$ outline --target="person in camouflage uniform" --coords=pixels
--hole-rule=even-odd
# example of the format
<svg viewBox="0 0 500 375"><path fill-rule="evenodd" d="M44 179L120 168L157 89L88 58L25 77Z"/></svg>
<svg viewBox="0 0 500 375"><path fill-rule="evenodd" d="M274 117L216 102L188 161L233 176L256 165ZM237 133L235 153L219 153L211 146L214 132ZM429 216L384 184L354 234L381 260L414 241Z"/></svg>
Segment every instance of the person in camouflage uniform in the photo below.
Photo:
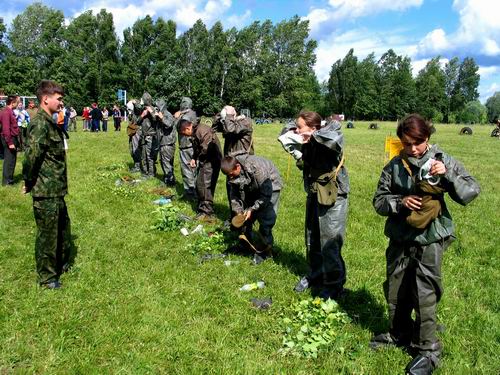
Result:
<svg viewBox="0 0 500 375"><path fill-rule="evenodd" d="M176 137L177 139L177 133L175 124L175 120L171 113L167 109L166 101L160 98L156 103L159 112L157 116L159 135L159 146L160 162L164 175L164 183L168 186L175 186L174 164Z"/></svg>
<svg viewBox="0 0 500 375"><path fill-rule="evenodd" d="M179 110L174 115L179 138L179 149L181 173L183 178L184 196L187 199L192 200L196 199L195 180L196 180L195 169L191 168L190 163L193 158L193 147L192 138L181 134L180 129L180 120L182 117L189 118L189 121L194 125L198 124L197 114L192 108L192 100L188 97L182 97Z"/></svg>
<svg viewBox="0 0 500 375"><path fill-rule="evenodd" d="M198 198L197 219L202 220L212 220L214 212L213 203L213 199L220 169L221 157L222 159L220 144L214 129L203 124L194 124L191 122L192 118L189 114L184 114L180 120L180 133L185 136L192 137L193 151L193 156L190 162L190 167L194 170L198 164L196 183L196 190Z"/></svg>
<svg viewBox="0 0 500 375"><path fill-rule="evenodd" d="M127 103L128 115L128 120L127 133L129 137L129 151L134 163L134 167L130 168L130 172L141 172L141 162L142 152L140 143L142 134L142 131L140 125L138 125L138 121L141 113L142 113L140 105L136 99L132 99Z"/></svg>
<svg viewBox="0 0 500 375"><path fill-rule="evenodd" d="M59 110L64 92L61 86L52 81L43 80L40 84L37 91L37 96L40 103L40 108L29 126L27 136L27 147L23 164L24 189L26 193L30 192L33 200L34 215L37 227L37 232L35 244L35 256L39 285L52 289L60 288L59 276L71 267L76 257L76 249L73 245L71 237L70 220L64 198L67 193L67 171L65 146L67 134L64 130L57 126L53 119L53 114Z"/></svg>
<svg viewBox="0 0 500 375"><path fill-rule="evenodd" d="M320 297L326 299L338 299L343 293L346 280L346 268L341 252L345 235L348 206L349 180L347 171L343 163L344 146L343 135L340 130L340 123L332 121L321 127L321 117L315 112L300 112L296 122L296 133L302 136L303 141L302 150L302 162L297 165L303 167L304 186L307 193L305 227L305 238L309 268L309 273L301 279L295 288L296 292L301 292L312 286L318 289ZM325 187L331 187L331 191L327 190L327 195L331 198L323 201L320 186L325 175L330 176Z"/></svg>
<svg viewBox="0 0 500 375"><path fill-rule="evenodd" d="M444 192L448 193L453 200L463 205L470 203L480 193L480 187L476 181L465 169L462 165L435 145L427 144L433 129L420 115L412 114L403 119L398 125L397 133L404 147L400 155L393 158L383 169L373 200L373 206L378 214L388 217L385 226L385 235L390 239L386 254L386 280L384 284L384 290L389 309L390 328L388 333L379 334L373 338L370 344L373 349L388 345L394 345L408 348L415 356L406 368L406 373L422 375L431 373L438 364L442 348L441 344L436 336L436 309L443 292L441 281L441 266L443 253L454 239L454 227L444 199ZM416 178L421 168L429 162L431 163L429 174L434 177L439 177L435 181L441 192L439 199L441 206L440 215L430 221L425 228L417 228L405 219L413 212L421 210L423 205L422 196L416 188ZM415 311L415 320L412 319L412 311Z"/></svg>
<svg viewBox="0 0 500 375"><path fill-rule="evenodd" d="M158 124L156 118L155 110L153 107L153 99L149 93L145 92L140 100L143 107L143 110L137 121L137 125L141 126L141 136L140 145L142 151L141 160L141 171L144 177L151 178L155 176L156 172L156 163L159 149L158 128Z"/></svg>
<svg viewBox="0 0 500 375"><path fill-rule="evenodd" d="M272 255L272 248L274 241L272 230L276 222L278 210L280 193L283 183L279 172L273 163L269 160L259 156L243 154L235 157L227 156L222 160L221 167L222 172L228 177L231 210L237 215L244 215L245 222L244 231L245 237L252 245L258 242L252 235L252 226L255 221L259 221L259 233L264 242L260 248L255 247L258 256L265 258ZM260 259L254 258L257 264Z"/></svg>

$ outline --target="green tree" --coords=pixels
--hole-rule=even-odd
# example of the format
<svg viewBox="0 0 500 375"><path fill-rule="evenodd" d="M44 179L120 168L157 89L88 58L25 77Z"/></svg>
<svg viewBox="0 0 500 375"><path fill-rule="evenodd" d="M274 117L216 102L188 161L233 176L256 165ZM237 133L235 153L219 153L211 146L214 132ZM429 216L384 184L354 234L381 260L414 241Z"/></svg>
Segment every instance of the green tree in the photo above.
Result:
<svg viewBox="0 0 500 375"><path fill-rule="evenodd" d="M48 7L39 2L35 2L27 7L23 12L14 18L8 34L9 40L14 54L19 57L30 57L35 59L40 71L38 77L53 77L57 70L52 65L56 59L64 54L62 37L64 29L64 16L62 12Z"/></svg>
<svg viewBox="0 0 500 375"><path fill-rule="evenodd" d="M497 121L500 117L500 92L495 92L495 94L489 98L487 99L486 104L487 111L488 121L492 123Z"/></svg>
<svg viewBox="0 0 500 375"><path fill-rule="evenodd" d="M330 97L332 100L332 109L334 109L336 113L343 113L350 119L354 114L357 99L358 89L357 57L354 54L353 48L349 51L342 61L337 61L332 67L329 83L329 89L331 93Z"/></svg>
<svg viewBox="0 0 500 375"><path fill-rule="evenodd" d="M443 113L445 112L447 105L446 95L445 91L446 79L445 75L440 66L440 57L438 56L430 60L422 70L418 74L416 81L416 111L426 118L440 123L443 119Z"/></svg>
<svg viewBox="0 0 500 375"><path fill-rule="evenodd" d="M381 57L378 63L379 67L377 78L377 84L379 95L379 105L380 117L383 119L396 120L408 113L414 111L416 90L415 89L415 82L412 76L411 59L407 57L398 56L391 48Z"/></svg>
<svg viewBox="0 0 500 375"><path fill-rule="evenodd" d="M371 53L362 61L357 65L357 83L358 89L357 91L356 102L354 106L354 117L357 119L363 119L367 120L376 119L378 116L379 110L378 106L379 102L377 96L377 83L376 79L377 75L377 65L374 53Z"/></svg>
<svg viewBox="0 0 500 375"><path fill-rule="evenodd" d="M448 123L451 122L450 115L463 105L462 101L459 94L460 93L458 79L460 67L460 63L458 58L454 57L445 64L444 70L445 80L445 84L446 106L444 112L444 122Z"/></svg>
<svg viewBox="0 0 500 375"><path fill-rule="evenodd" d="M477 100L466 103L464 109L459 113L457 118L458 122L466 124L475 124L477 123L482 124L486 123L488 118L487 113L487 108L478 101Z"/></svg>

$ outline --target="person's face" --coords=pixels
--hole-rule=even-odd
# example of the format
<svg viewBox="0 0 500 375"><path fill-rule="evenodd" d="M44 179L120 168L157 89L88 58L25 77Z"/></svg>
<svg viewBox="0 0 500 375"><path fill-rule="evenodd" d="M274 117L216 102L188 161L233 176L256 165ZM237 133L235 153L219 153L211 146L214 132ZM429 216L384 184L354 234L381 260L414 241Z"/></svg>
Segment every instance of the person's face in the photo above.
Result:
<svg viewBox="0 0 500 375"><path fill-rule="evenodd" d="M23 107L22 101L21 103L20 100L17 106L17 107L20 111Z"/></svg>
<svg viewBox="0 0 500 375"><path fill-rule="evenodd" d="M237 178L240 174L241 172L241 168L240 164L236 164L235 168L230 172L227 175L230 180Z"/></svg>
<svg viewBox="0 0 500 375"><path fill-rule="evenodd" d="M299 117L298 119L297 117L296 124L297 126L294 131L297 134L309 133L315 130L314 128L311 128L308 126L303 118Z"/></svg>
<svg viewBox="0 0 500 375"><path fill-rule="evenodd" d="M186 123L186 124L182 126L181 133L182 135L187 136L192 136L193 132L193 127L191 123Z"/></svg>
<svg viewBox="0 0 500 375"><path fill-rule="evenodd" d="M405 152L408 156L413 157L419 158L426 152L428 143L428 137L425 141L421 142L420 142L409 136L405 134L402 135L401 141Z"/></svg>
<svg viewBox="0 0 500 375"><path fill-rule="evenodd" d="M55 113L59 111L63 108L64 104L62 95L57 93L56 93L49 95L45 95L42 100L46 108L50 113L51 114Z"/></svg>
<svg viewBox="0 0 500 375"><path fill-rule="evenodd" d="M20 99L18 96L12 103L11 101L10 107L13 109L17 108L20 103Z"/></svg>

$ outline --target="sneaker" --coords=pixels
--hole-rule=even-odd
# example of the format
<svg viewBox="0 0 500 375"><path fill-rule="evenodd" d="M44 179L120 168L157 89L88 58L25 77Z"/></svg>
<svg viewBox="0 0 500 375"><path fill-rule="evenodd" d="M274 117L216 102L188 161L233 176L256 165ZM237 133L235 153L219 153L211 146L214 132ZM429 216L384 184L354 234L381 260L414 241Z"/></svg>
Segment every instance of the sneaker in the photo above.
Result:
<svg viewBox="0 0 500 375"><path fill-rule="evenodd" d="M301 278L294 288L294 291L301 293L310 288L310 284L309 279L305 276Z"/></svg>

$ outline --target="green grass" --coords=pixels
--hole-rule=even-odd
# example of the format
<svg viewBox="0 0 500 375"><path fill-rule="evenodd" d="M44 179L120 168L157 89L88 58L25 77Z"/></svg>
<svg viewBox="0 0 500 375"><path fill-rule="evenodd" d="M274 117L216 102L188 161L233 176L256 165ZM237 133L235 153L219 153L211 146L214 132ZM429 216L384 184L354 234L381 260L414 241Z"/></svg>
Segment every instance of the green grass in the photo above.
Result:
<svg viewBox="0 0 500 375"><path fill-rule="evenodd" d="M77 262L73 270L62 277L63 289L59 291L42 290L36 284L33 249L35 228L30 197L20 194L21 184L0 191L0 374L21 373L69 374L216 373L268 374L272 373L385 374L400 373L410 358L398 348L374 352L367 347L371 335L387 329L387 317L382 288L385 272L384 254L387 241L383 234L384 218L375 215L371 201L383 164L384 136L395 133L395 123L380 123L381 130L367 130L368 123L358 122L355 129L345 129L347 166L352 180L347 235L343 253L347 264L348 278L347 287L354 292L342 307L352 319L340 332L350 343L343 354L334 343L315 360L277 354L283 339L283 317L290 316L292 304L309 296L295 294L292 288L306 268L303 233L305 196L300 175L276 140L280 125L261 125L256 127L254 144L257 154L271 158L280 170L285 181L275 233L277 253L273 260L254 267L249 258L233 256L239 263L226 267L220 259L203 263L186 248L193 239L174 232L158 232L150 229L154 219L151 201L158 198L146 190L159 185L158 180L148 181L131 190L117 191L113 183L119 174L126 174L130 162L126 133L70 133L68 206L78 252ZM464 208L450 201L449 207L456 223L458 240L446 251L443 267L445 294L439 306L439 319L447 328L440 336L444 345L443 363L437 374L498 374L500 370L499 215L500 199L499 140L490 138L491 126L475 126L473 136L458 136L459 126L439 125L432 140L464 164L481 183L482 193L469 207ZM228 214L224 182L221 175L216 194L216 211L221 218ZM274 305L267 311L252 309L249 298L272 296ZM266 282L266 288L253 292L239 292L240 285L262 279ZM187 214L194 215L191 205L176 203ZM15 176L20 176L22 155L20 155ZM179 166L176 158L176 175L180 182Z"/></svg>

